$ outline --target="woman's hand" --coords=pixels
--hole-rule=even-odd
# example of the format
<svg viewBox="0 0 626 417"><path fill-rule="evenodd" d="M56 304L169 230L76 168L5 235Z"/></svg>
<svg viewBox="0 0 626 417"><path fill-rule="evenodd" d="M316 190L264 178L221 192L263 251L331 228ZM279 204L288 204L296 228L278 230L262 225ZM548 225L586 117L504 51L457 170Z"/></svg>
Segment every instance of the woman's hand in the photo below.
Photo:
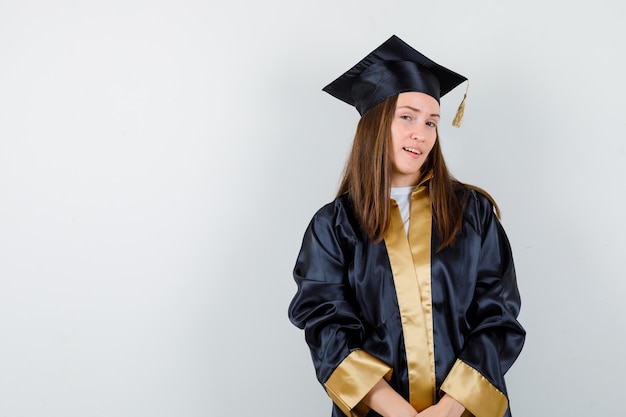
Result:
<svg viewBox="0 0 626 417"><path fill-rule="evenodd" d="M385 379L381 379L362 400L363 403L384 417L414 417L418 415L416 410L399 394L389 385Z"/></svg>
<svg viewBox="0 0 626 417"><path fill-rule="evenodd" d="M421 412L416 416L421 417L459 417L464 413L465 409L461 404L452 397L446 394L445 394L438 403L428 408Z"/></svg>

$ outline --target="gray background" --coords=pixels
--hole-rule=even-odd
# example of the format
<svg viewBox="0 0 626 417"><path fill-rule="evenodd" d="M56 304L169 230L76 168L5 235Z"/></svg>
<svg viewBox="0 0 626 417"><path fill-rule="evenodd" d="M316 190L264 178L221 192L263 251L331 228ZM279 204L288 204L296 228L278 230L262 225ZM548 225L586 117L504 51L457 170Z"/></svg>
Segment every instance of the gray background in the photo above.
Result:
<svg viewBox="0 0 626 417"><path fill-rule="evenodd" d="M358 117L357 111L321 92L321 88L394 33L435 60L471 78L464 126L456 130L449 125L465 88L454 90L443 100L442 143L452 172L461 180L486 188L498 200L515 254L524 307L520 319L528 330L527 346L507 377L514 416L625 416L622 394L624 366L624 203L626 105L623 1L317 1L211 2L195 0L159 1L3 1L0 9L0 416L328 416L329 401L315 379L303 334L288 322L286 308L296 288L290 275L305 226L315 211L333 197Z"/></svg>

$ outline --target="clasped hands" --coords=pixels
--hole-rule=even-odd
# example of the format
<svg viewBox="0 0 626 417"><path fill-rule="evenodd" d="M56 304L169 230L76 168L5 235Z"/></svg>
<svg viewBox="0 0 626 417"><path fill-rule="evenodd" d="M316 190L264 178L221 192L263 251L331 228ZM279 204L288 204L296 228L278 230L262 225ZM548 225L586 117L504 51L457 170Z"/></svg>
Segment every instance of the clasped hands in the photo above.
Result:
<svg viewBox="0 0 626 417"><path fill-rule="evenodd" d="M416 410L399 394L388 384L386 380L381 379L362 400L363 403L384 417L461 417L465 409L461 404L448 394L444 394L438 403L431 406L416 414Z"/></svg>

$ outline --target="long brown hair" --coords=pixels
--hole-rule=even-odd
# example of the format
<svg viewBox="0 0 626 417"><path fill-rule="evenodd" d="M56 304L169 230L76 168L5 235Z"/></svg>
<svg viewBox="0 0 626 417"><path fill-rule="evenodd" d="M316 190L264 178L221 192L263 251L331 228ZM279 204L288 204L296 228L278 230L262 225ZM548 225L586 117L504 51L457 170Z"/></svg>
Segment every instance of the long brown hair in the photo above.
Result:
<svg viewBox="0 0 626 417"><path fill-rule="evenodd" d="M391 186L391 174L392 168L389 147L391 132L391 124L394 116L397 99L397 95L385 100L368 111L362 116L357 126L352 148L345 166L337 195L347 193L352 201L357 218L367 235L375 242L380 242L384 237L389 227L390 219L389 191ZM437 250L453 245L455 238L461 230L463 213L469 194L459 192L465 189L473 189L485 195L493 205L499 218L499 209L491 196L480 188L459 182L450 174L444 159L437 135L435 143L421 170L422 177L432 171L433 175L428 184L434 219L440 239L440 244Z"/></svg>

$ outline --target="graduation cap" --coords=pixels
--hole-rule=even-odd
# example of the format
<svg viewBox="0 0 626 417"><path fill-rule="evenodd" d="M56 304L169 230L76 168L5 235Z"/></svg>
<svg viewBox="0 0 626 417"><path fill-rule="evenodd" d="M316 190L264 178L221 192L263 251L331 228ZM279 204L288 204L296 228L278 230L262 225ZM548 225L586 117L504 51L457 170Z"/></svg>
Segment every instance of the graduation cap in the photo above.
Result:
<svg viewBox="0 0 626 417"><path fill-rule="evenodd" d="M441 97L468 79L436 63L413 48L398 37L394 35L349 70L322 90L355 107L361 116L373 107L388 98L403 92L420 92L430 95L439 102ZM459 127L463 116L467 90L453 122L454 126Z"/></svg>

